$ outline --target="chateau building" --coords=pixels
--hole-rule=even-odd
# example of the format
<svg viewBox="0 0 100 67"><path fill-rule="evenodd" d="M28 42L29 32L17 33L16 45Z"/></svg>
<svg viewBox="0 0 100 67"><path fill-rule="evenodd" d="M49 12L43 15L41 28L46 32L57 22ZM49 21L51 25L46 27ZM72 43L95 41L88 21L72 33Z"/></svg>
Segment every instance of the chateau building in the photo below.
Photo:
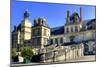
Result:
<svg viewBox="0 0 100 67"><path fill-rule="evenodd" d="M31 45L30 41L31 43L31 35L32 31L31 33L32 29L31 31L32 25L29 19L29 14L26 10L25 12L24 15L24 19L20 22L22 23L18 25L20 26L16 27L15 25L14 30L12 33L12 47L14 48L18 48L18 49L22 47L30 45L29 46Z"/></svg>
<svg viewBox="0 0 100 67"><path fill-rule="evenodd" d="M96 26L96 21L95 19L91 19L87 21L83 20L82 16L83 16L82 8L80 6L80 14L79 14L76 12L75 12L71 15L70 16L70 11L67 11L66 19L65 19L66 21L64 25L64 26L57 27L53 28L50 28L47 23L47 20L44 18L40 18L34 19L34 25L30 24L32 23L29 19L29 15L28 11L25 11L24 16L24 18L19 26L15 26L14 29L14 31L12 33L12 48L17 48L19 50L21 47L30 46L34 49L37 54L43 54L41 55L42 59L40 59L44 62L49 62L70 59L77 58L83 56L84 56L86 50L84 49L88 49L90 51L95 51L95 44L96 36L95 38L96 33L96 29L95 24ZM86 48L86 42L88 46ZM89 45L93 44L92 45L92 46ZM95 55L95 52L94 53Z"/></svg>
<svg viewBox="0 0 100 67"><path fill-rule="evenodd" d="M38 18L39 19L35 19L34 22L34 26L32 28L32 42L33 48L38 48L36 49L40 48L44 48L44 46L48 45L48 43L50 36L50 28L47 26L46 19Z"/></svg>

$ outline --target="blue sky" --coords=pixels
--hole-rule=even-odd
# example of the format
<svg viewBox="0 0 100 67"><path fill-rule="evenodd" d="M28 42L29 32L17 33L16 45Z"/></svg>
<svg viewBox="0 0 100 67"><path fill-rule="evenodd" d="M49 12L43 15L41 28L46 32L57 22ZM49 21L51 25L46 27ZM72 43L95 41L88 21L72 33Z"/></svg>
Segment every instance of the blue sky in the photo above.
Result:
<svg viewBox="0 0 100 67"><path fill-rule="evenodd" d="M79 10L80 6L82 7L83 11L83 18L84 20L91 19L95 18L95 6L88 6L76 5L62 4L58 4L44 3L30 2L23 2L12 0L11 9L11 21L12 31L15 24L17 27L21 22L22 19L23 21L23 14L26 9L29 11L30 15L30 19L33 25L33 21L35 18L42 17L47 19L47 22L50 27L54 27L61 26L65 24L65 20L66 16L67 12L66 14L67 10L69 10L71 15L73 12L79 12L77 13L81 12Z"/></svg>

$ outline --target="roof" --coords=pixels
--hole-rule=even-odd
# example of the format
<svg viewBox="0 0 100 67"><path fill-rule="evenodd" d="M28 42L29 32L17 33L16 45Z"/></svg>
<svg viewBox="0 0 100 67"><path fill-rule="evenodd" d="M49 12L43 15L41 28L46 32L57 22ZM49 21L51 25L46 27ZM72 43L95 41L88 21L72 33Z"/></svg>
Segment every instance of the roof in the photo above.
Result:
<svg viewBox="0 0 100 67"><path fill-rule="evenodd" d="M85 25L87 25L87 29L95 29L96 27L96 19L92 19Z"/></svg>
<svg viewBox="0 0 100 67"><path fill-rule="evenodd" d="M57 35L64 34L64 26L60 26L60 27L51 28L51 35Z"/></svg>
<svg viewBox="0 0 100 67"><path fill-rule="evenodd" d="M13 30L13 32L17 31L21 31L21 24L20 24L16 27L17 28Z"/></svg>
<svg viewBox="0 0 100 67"><path fill-rule="evenodd" d="M96 22L96 19L92 19L88 21L87 25L89 25L93 23L94 22Z"/></svg>
<svg viewBox="0 0 100 67"><path fill-rule="evenodd" d="M21 30L21 24L19 24L17 28L17 32L19 30Z"/></svg>

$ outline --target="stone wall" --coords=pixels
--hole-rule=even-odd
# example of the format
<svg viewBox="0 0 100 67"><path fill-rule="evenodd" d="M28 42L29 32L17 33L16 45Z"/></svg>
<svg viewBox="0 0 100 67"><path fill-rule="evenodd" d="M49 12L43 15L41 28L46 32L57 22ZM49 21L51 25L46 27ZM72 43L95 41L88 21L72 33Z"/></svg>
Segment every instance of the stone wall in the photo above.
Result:
<svg viewBox="0 0 100 67"><path fill-rule="evenodd" d="M84 45L81 43L81 44L77 44L77 45L76 44L73 44L68 46L61 46L59 48L61 48L61 49L57 49L58 47L56 47L54 49L52 49L52 51L44 51L44 53L42 52L42 56L41 56L42 61L41 62L59 62L59 61L65 61L70 59L76 59L76 58L79 58L79 57L84 56ZM62 48L63 47L63 48Z"/></svg>

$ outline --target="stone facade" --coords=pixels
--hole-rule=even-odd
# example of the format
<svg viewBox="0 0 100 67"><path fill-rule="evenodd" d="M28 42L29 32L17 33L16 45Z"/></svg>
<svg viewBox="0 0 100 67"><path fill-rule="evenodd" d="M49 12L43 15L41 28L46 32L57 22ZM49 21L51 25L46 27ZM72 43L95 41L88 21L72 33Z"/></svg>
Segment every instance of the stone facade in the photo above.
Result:
<svg viewBox="0 0 100 67"><path fill-rule="evenodd" d="M89 30L85 31L75 32L73 34L73 32L65 34L58 35L54 36L56 35L53 35L49 38L52 40L52 44L56 44L58 43L61 44L65 43L70 42L70 36L74 35L75 36L74 41L77 42L81 42L87 40L95 40L96 36L95 38L95 30ZM62 38L62 41L59 40ZM57 39L57 43L56 43L56 39Z"/></svg>
<svg viewBox="0 0 100 67"><path fill-rule="evenodd" d="M37 48L36 49L40 48L44 48L44 45L45 47L48 43L48 42L50 35L50 29L48 28L46 20L42 18L37 18L39 19L35 19L34 22L34 26L32 28L32 42L33 48Z"/></svg>
<svg viewBox="0 0 100 67"><path fill-rule="evenodd" d="M24 16L24 18L21 23L17 28L15 25L14 31L12 33L12 47L14 48L18 48L18 49L25 46L30 46L31 42L31 32L32 34L31 29L32 25L29 19L29 16L27 15L29 15L27 11L25 11Z"/></svg>

